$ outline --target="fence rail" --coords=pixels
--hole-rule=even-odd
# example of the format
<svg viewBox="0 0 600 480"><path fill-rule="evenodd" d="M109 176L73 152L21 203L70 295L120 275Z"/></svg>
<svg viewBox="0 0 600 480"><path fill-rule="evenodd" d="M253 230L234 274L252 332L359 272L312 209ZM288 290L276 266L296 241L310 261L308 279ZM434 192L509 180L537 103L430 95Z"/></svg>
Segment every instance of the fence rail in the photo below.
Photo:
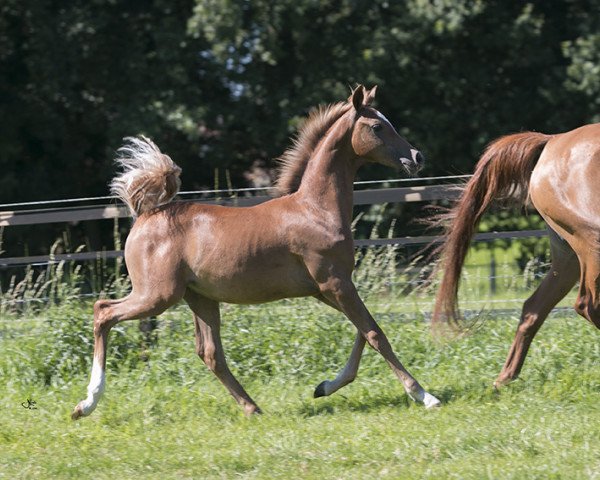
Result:
<svg viewBox="0 0 600 480"><path fill-rule="evenodd" d="M99 205L99 206L67 207L59 208L5 211L0 211L0 227L10 226L82 221L124 218L129 215L125 206L119 205ZM367 205L385 203L430 201L456 198L459 193L455 185L431 185L429 186L420 186L378 189L359 190L354 192L354 205ZM257 196L184 200L182 202L192 202L210 204L244 206L253 206L273 198L265 195Z"/></svg>
<svg viewBox="0 0 600 480"><path fill-rule="evenodd" d="M84 221L126 218L129 214L124 205L95 205L87 206L0 211L0 227L68 222L72 223ZM369 205L385 203L398 203L449 200L456 199L461 191L455 183L434 185L358 190L354 192L354 205ZM55 263L63 261L84 261L122 257L123 251L103 251L18 257L0 258L0 268L28 265L39 265ZM417 236L413 237L373 239L355 239L355 247L365 247L389 245L422 245L439 242L442 237L436 236ZM222 198L185 199L180 201L222 205L251 206L265 202L272 197L264 195L257 196L238 196ZM528 230L524 231L492 232L479 234L474 237L474 241L486 241L498 239L534 237L542 237L548 233L544 230Z"/></svg>
<svg viewBox="0 0 600 480"><path fill-rule="evenodd" d="M87 261L99 259L109 259L123 257L123 250L107 250L102 251L60 254L20 257L0 258L0 268L28 265L42 265L56 263L63 261ZM355 247L370 247L375 246L398 245L404 246L411 245L424 245L439 242L444 238L440 236L417 236L415 237L387 238L375 239L358 239L354 240ZM543 237L547 235L547 230L527 230L525 231L514 231L492 232L477 234L474 236L473 241L487 241L499 239Z"/></svg>

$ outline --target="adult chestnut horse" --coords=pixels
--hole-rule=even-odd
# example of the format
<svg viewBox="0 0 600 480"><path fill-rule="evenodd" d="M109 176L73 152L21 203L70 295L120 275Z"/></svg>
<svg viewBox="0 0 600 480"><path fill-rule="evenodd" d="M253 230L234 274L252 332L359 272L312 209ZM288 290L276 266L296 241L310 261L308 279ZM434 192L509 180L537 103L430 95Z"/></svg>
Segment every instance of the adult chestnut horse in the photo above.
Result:
<svg viewBox="0 0 600 480"><path fill-rule="evenodd" d="M112 181L112 189L129 207L137 218L125 245L125 258L132 284L132 292L121 300L100 300L94 304L94 358L87 398L77 405L72 414L73 419L89 415L95 408L104 390L107 340L110 329L121 321L157 315L183 298L193 310L197 353L249 415L261 411L229 370L221 344L219 302L245 304L262 303L284 298L312 296L344 313L359 330L352 354L345 368L333 381L325 381L316 388L315 396L329 395L354 379L365 340L383 356L402 383L409 396L429 407L440 404L438 400L424 390L397 359L386 337L361 300L350 277L355 264L351 226L353 203L353 179L358 168L369 161L402 168L408 175L420 170L423 156L398 135L387 119L370 105L376 93L359 85L348 100L319 110L310 116L291 149L285 152L277 186L282 196L256 206L242 208L186 203L169 203L178 190L180 169L148 139L131 139L130 144L122 148L120 162L126 172Z"/></svg>
<svg viewBox="0 0 600 480"><path fill-rule="evenodd" d="M520 372L532 340L551 310L571 289L579 277L580 283L575 310L600 329L600 184L600 124L591 124L562 134L550 135L528 132L505 136L491 143L477 165L473 176L466 185L461 197L449 215L445 241L441 248L443 275L434 310L433 321L458 320L457 296L461 269L477 224L494 199L520 194L523 203L529 195L533 204L549 226L552 262L550 270L533 295L525 301L516 335L503 368L495 383L498 388L516 378Z"/></svg>

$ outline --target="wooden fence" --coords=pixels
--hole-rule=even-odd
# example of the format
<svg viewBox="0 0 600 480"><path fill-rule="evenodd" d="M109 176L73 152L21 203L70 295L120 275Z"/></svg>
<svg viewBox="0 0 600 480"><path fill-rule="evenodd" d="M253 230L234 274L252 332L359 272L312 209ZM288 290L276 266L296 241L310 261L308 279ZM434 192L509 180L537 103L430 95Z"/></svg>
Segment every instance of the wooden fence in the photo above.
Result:
<svg viewBox="0 0 600 480"><path fill-rule="evenodd" d="M66 222L76 222L107 219L124 218L129 215L124 205L89 205L85 206L53 208L41 208L22 210L0 211L0 227L6 227ZM358 190L354 192L354 205L366 205L401 202L415 202L449 200L456 199L460 191L456 185L448 184L376 189ZM82 261L103 258L115 258L123 255L122 251L99 251L65 254L0 258L0 268L34 264L45 264L63 261ZM412 245L427 244L438 241L441 237L430 236L376 239L355 239L355 247L387 245ZM181 201L225 205L248 206L259 204L272 197L264 196L237 196L222 198L184 200ZM526 231L492 232L475 235L474 241L492 240L502 238L542 237L547 234L546 230L528 230Z"/></svg>

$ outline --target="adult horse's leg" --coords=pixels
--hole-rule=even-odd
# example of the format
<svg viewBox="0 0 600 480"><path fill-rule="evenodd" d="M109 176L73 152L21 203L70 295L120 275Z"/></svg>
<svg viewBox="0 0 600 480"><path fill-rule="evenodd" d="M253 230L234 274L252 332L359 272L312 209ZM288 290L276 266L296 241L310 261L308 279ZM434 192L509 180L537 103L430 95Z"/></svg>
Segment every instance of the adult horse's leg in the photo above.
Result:
<svg viewBox="0 0 600 480"><path fill-rule="evenodd" d="M494 385L497 388L504 385L517 378L522 367L532 340L554 306L571 290L579 275L579 263L575 254L571 247L554 232L550 230L552 264L550 270L537 289L524 303L521 317L517 331L505 363Z"/></svg>
<svg viewBox="0 0 600 480"><path fill-rule="evenodd" d="M244 389L231 372L227 364L220 336L220 314L218 302L206 298L188 289L184 297L194 314L194 318L196 342L196 352L208 367L216 376L243 409L246 414L261 413L260 409Z"/></svg>
<svg viewBox="0 0 600 480"><path fill-rule="evenodd" d="M579 291L575 306L575 310L582 316L595 326L600 329L600 249L595 241L600 236L595 232L588 232L585 239L576 249L579 258L581 271Z"/></svg>
<svg viewBox="0 0 600 480"><path fill-rule="evenodd" d="M335 304L352 322L369 345L375 350L382 355L392 370L402 383L408 395L416 401L422 402L428 408L440 405L440 401L435 397L424 390L414 377L406 370L394 353L389 341L360 298L353 283L349 278L330 277L319 283L322 295L329 301ZM320 271L332 271L329 269L323 269ZM319 280L318 273L314 278Z"/></svg>
<svg viewBox="0 0 600 480"><path fill-rule="evenodd" d="M314 392L314 398L330 395L346 385L354 381L356 377L358 370L362 354L366 341L361 333L357 332L356 338L349 358L344 368L338 374L334 380L326 380L320 383L316 388ZM315 297L326 304L339 311L341 311L338 305L330 301L322 295Z"/></svg>
<svg viewBox="0 0 600 480"><path fill-rule="evenodd" d="M94 351L92 371L87 391L87 398L78 403L71 415L71 419L76 420L93 412L97 405L104 391L105 383L106 353L109 333L113 326L122 321L127 320L143 318L150 316L158 315L179 300L182 295L182 289L176 288L167 292L154 291L151 295L149 291L143 294L138 294L134 291L125 298L117 300L98 300L94 306Z"/></svg>

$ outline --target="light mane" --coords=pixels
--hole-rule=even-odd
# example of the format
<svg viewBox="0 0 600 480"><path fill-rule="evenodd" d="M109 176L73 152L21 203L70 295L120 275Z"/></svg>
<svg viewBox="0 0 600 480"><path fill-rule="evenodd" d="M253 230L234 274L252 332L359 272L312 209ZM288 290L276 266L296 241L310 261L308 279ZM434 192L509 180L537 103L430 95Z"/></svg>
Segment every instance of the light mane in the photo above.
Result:
<svg viewBox="0 0 600 480"><path fill-rule="evenodd" d="M275 185L275 195L283 196L294 192L298 190L308 163L320 141L337 120L350 110L351 104L347 102L340 102L326 106L321 106L313 110L300 128L298 133L294 139L292 147L288 148L278 160L280 164Z"/></svg>

